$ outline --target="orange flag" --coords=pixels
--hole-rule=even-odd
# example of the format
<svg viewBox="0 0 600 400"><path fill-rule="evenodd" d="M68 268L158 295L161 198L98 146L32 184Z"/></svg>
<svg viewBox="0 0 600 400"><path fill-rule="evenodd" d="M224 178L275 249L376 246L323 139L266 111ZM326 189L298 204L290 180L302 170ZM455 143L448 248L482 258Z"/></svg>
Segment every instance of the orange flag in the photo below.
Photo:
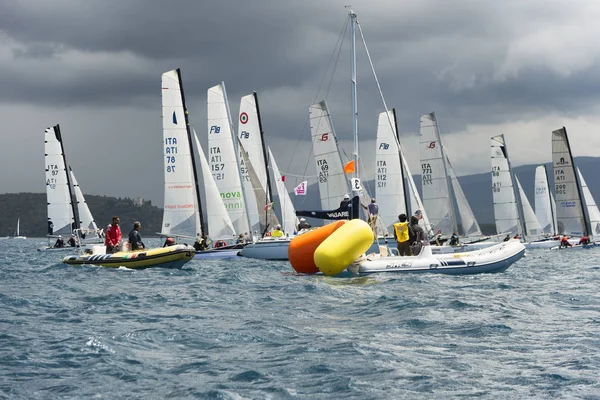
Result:
<svg viewBox="0 0 600 400"><path fill-rule="evenodd" d="M345 174L350 174L355 172L355 161L353 160L351 161L350 161L345 165L343 169Z"/></svg>

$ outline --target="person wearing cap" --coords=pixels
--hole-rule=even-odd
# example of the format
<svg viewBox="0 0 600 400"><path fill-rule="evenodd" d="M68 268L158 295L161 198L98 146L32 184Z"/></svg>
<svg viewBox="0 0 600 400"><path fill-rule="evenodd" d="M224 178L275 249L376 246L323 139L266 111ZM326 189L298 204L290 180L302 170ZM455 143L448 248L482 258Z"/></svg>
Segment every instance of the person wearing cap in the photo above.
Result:
<svg viewBox="0 0 600 400"><path fill-rule="evenodd" d="M308 222L307 223L305 218L300 218L299 223L297 227L297 230L298 232L302 230L303 229L310 229L311 227L311 226Z"/></svg>
<svg viewBox="0 0 600 400"><path fill-rule="evenodd" d="M69 240L68 239L68 243L71 247L75 247L77 243L76 239L74 235L75 234L71 234L71 236Z"/></svg>
<svg viewBox="0 0 600 400"><path fill-rule="evenodd" d="M175 245L175 240L171 237L167 237L164 243L163 247L167 247Z"/></svg>
<svg viewBox="0 0 600 400"><path fill-rule="evenodd" d="M283 237L284 235L283 231L281 229L281 225L276 225L274 230L271 231L271 237Z"/></svg>
<svg viewBox="0 0 600 400"><path fill-rule="evenodd" d="M343 199L340 204L340 208L347 208L350 203L350 196L347 194L345 194L343 198Z"/></svg>
<svg viewBox="0 0 600 400"><path fill-rule="evenodd" d="M207 237L205 233L204 232L201 236L197 238L193 246L196 251L204 251L208 249L209 247L209 242Z"/></svg>
<svg viewBox="0 0 600 400"><path fill-rule="evenodd" d="M65 247L64 240L63 240L61 235L59 235L53 247L56 248L60 248Z"/></svg>

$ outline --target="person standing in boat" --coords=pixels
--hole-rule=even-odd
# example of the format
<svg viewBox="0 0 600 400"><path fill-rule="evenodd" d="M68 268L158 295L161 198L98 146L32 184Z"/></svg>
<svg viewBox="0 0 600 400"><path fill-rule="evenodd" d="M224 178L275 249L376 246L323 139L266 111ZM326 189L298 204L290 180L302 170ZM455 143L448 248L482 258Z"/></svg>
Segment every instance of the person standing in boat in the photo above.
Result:
<svg viewBox="0 0 600 400"><path fill-rule="evenodd" d="M311 227L311 226L308 222L307 223L305 218L300 218L300 221L297 227L297 230L298 232L304 229L310 229Z"/></svg>
<svg viewBox="0 0 600 400"><path fill-rule="evenodd" d="M418 255L421 251L423 244L427 244L427 237L423 229L419 224L419 218L414 214L411 218L411 226L414 233L414 241L413 245L411 249L413 255Z"/></svg>
<svg viewBox="0 0 600 400"><path fill-rule="evenodd" d="M397 241L397 249L400 256L410 256L411 252L410 245L411 245L410 238L410 229L406 214L401 214L398 216L399 222L393 224L394 232L394 237Z"/></svg>
<svg viewBox="0 0 600 400"><path fill-rule="evenodd" d="M132 231L129 234L128 239L130 246L130 250L132 251L139 250L143 250L145 247L140 234L139 231L141 227L141 223L138 221L134 222L134 223Z"/></svg>
<svg viewBox="0 0 600 400"><path fill-rule="evenodd" d="M371 203L367 206L368 212L368 222L375 234L376 223L379 213L379 207L376 202L376 198L371 198Z"/></svg>
<svg viewBox="0 0 600 400"><path fill-rule="evenodd" d="M281 225L276 225L274 230L272 231L271 232L271 237L283 237L284 235L283 231L281 229Z"/></svg>
<svg viewBox="0 0 600 400"><path fill-rule="evenodd" d="M112 224L108 225L105 230L105 238L106 254L111 254L117 251L122 238L121 230L119 225L120 223L120 216L113 216L112 220Z"/></svg>

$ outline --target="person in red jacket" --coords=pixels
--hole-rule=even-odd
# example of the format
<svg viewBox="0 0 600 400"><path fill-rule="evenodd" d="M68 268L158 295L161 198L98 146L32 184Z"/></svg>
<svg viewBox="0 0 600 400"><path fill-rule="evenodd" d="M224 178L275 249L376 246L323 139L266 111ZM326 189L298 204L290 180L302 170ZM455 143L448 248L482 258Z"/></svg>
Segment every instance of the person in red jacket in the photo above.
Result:
<svg viewBox="0 0 600 400"><path fill-rule="evenodd" d="M105 230L105 238L106 254L110 254L116 252L121 241L122 237L120 226L119 228L120 219L117 215L112 218L112 223L107 226Z"/></svg>

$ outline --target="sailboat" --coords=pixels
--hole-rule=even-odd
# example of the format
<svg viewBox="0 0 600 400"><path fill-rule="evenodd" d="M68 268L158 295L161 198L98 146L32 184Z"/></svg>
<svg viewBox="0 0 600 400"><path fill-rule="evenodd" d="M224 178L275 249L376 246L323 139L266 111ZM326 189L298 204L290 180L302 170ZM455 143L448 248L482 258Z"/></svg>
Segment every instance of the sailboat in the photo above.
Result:
<svg viewBox="0 0 600 400"><path fill-rule="evenodd" d="M420 126L421 144L422 189L424 206L428 211L429 218L434 230L444 235L456 234L461 237L475 241L472 246L467 242L468 248L475 249L488 247L494 244L485 237L482 233L446 153L441 138L436 113L432 112L421 116Z"/></svg>
<svg viewBox="0 0 600 400"><path fill-rule="evenodd" d="M20 233L20 218L18 218L17 223L15 234L13 237L15 239L26 239L26 236L21 236Z"/></svg>
<svg viewBox="0 0 600 400"><path fill-rule="evenodd" d="M535 194L534 201L535 213L544 233L555 236L557 231L557 226L554 196L550 190L549 187L546 165L541 165L536 167L534 189Z"/></svg>
<svg viewBox="0 0 600 400"><path fill-rule="evenodd" d="M228 239L233 237L234 228L226 211L211 174L198 139L190 124L184 95L180 69L162 73L163 150L165 189L163 220L160 234L192 241L205 234L214 234L213 239L217 240L224 236ZM195 258L222 258L235 257L240 246L229 246L220 248L196 252ZM204 221L199 183L194 152L194 142L200 158L206 195L208 225Z"/></svg>
<svg viewBox="0 0 600 400"><path fill-rule="evenodd" d="M59 236L63 236L65 244L70 236L76 234L77 247L83 247L102 241L102 233L97 226L74 174L67 161L60 126L56 125L45 130L45 164L48 224L47 235L49 239L55 239ZM49 241L48 246L37 249L41 251L53 250L51 251L69 250L72 246L56 247Z"/></svg>
<svg viewBox="0 0 600 400"><path fill-rule="evenodd" d="M579 171L576 172L566 128L562 128L552 132L552 159L553 163L556 204L557 226L557 234L580 237L585 236L592 240L598 228L597 220L599 217L596 204ZM591 245L581 246L574 246L575 248L592 247L597 244L593 243ZM592 217L596 221L592 227Z"/></svg>

